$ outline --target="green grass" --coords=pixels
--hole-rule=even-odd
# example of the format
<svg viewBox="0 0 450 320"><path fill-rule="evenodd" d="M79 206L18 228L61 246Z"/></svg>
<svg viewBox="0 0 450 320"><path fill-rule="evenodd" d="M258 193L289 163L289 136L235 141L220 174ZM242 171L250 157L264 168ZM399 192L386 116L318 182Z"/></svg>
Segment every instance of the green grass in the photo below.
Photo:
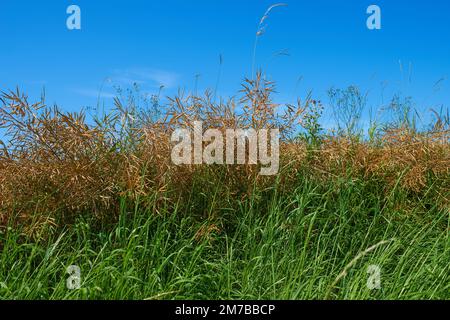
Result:
<svg viewBox="0 0 450 320"><path fill-rule="evenodd" d="M73 226L54 230L50 239L29 241L15 227L0 233L0 299L327 299L450 299L449 211L437 206L430 190L422 195L408 194L398 188L387 194L372 181L342 179L328 182L322 182L299 176L295 191L287 194L275 186L272 190L255 191L250 199L241 202L231 199L206 198L194 190L189 202L167 207L166 211L155 214L150 206L121 199L120 220L113 224L100 225L87 216L78 218ZM69 290L66 286L66 267L77 264L81 270L81 289ZM369 290L366 284L369 276L367 269L371 264L381 267L381 290ZM213 225L219 227L202 237L198 237L199 228ZM377 244L376 249L361 255L366 249Z"/></svg>

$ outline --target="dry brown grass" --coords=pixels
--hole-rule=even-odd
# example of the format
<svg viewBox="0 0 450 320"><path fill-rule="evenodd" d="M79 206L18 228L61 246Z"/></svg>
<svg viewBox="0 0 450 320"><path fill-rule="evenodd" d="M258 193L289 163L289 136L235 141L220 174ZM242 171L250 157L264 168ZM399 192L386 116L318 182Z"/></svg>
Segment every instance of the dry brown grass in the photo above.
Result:
<svg viewBox="0 0 450 320"><path fill-rule="evenodd" d="M35 225L68 223L77 215L88 213L102 219L114 219L122 197L134 200L152 197L151 210L157 214L160 207L189 197L194 184L200 180L207 186L216 187L239 200L250 195L255 185L262 189L272 186L275 178L287 190L294 187L297 176L305 171L322 179L333 179L344 176L384 181L387 192L396 185L416 193L425 192L431 178L444 205L448 206L450 152L448 125L427 133L416 133L403 129L385 131L377 144L345 138L326 137L318 149L310 150L305 143L293 139L293 132L302 122L305 111L315 102L309 100L282 108L272 101L273 84L263 80L260 74L254 80L246 80L243 85L242 99L215 103L208 92L202 97L182 96L171 99L164 117L157 121L136 124L133 114L117 100L118 109L94 125L88 125L83 114L66 113L55 107L47 107L42 103L30 104L27 98L18 91L1 94L0 123L10 141L4 143L0 156L0 225L5 225L12 220L29 226L32 232ZM246 165L206 166L174 166L171 161L171 134L175 128L188 127L196 120L202 121L207 128L279 128L282 136L279 177L261 177L257 166Z"/></svg>

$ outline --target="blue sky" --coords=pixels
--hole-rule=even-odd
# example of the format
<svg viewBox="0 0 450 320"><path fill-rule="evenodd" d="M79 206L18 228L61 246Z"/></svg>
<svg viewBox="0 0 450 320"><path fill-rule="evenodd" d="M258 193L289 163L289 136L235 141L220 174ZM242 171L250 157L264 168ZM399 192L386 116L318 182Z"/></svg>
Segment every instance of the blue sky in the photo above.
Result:
<svg viewBox="0 0 450 320"><path fill-rule="evenodd" d="M33 98L39 97L41 89L45 86L48 103L56 103L67 111L77 111L82 107L96 105L100 89L105 105L110 105L114 90L113 85L128 86L133 82L138 82L143 92L156 93L160 85L165 85L163 95L172 95L180 88L194 90L197 76L197 90L215 87L219 70L219 55L223 60L218 92L224 96L236 94L242 78L251 76L253 44L258 23L267 8L277 1L255 0L238 1L228 0L129 0L125 1L59 0L36 1L0 0L0 87L2 91L19 86ZM450 22L450 4L448 0L417 1L403 0L327 0L304 1L286 0L288 7L275 8L268 19L266 32L259 40L257 55L257 67L263 67L269 78L277 82L278 91L277 100L289 102L311 90L314 96L325 101L327 88L356 85L369 92L371 103L376 107L381 104L382 91L386 97L400 91L405 95L412 95L421 111L441 105L448 106L450 101ZM366 26L366 8L373 3L379 5L382 11L382 29L370 31ZM66 9L71 3L81 7L82 30L69 31L66 27ZM289 55L276 55L281 50Z"/></svg>

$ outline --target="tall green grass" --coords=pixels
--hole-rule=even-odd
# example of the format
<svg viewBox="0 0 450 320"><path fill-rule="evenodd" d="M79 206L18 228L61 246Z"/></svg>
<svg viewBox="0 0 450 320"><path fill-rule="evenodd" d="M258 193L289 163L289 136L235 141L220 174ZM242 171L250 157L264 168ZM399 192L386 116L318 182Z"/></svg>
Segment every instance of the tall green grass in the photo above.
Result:
<svg viewBox="0 0 450 320"><path fill-rule="evenodd" d="M295 191L287 193L276 184L270 190L254 190L251 197L240 202L233 198L217 199L194 191L188 202L181 202L155 214L148 205L141 207L138 201L130 202L122 197L119 222L102 226L88 219L88 215L79 217L73 226L51 232L52 238L35 242L26 241L18 228L5 229L0 235L0 299L448 299L450 290L449 212L435 203L431 192L426 192L421 196L412 197L399 187L387 195L379 188L376 181L340 178L334 181L323 182L299 172ZM69 275L65 271L72 264L81 268L81 289L69 290L65 284ZM371 290L367 286L369 265L378 265L381 269L381 289ZM145 202L159 198L150 194ZM376 249L369 252L364 251L377 243Z"/></svg>

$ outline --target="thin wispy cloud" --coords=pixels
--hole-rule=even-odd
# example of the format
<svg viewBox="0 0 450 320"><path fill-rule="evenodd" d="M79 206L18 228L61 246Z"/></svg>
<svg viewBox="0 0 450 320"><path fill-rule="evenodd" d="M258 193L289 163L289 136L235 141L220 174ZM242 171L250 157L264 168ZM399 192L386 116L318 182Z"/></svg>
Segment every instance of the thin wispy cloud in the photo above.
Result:
<svg viewBox="0 0 450 320"><path fill-rule="evenodd" d="M148 85L152 87L158 88L162 86L168 89L176 87L179 83L180 75L177 73L170 71L158 69L144 68L132 68L125 70L116 70L111 77L113 83L130 84L136 83L140 85Z"/></svg>
<svg viewBox="0 0 450 320"><path fill-rule="evenodd" d="M180 75L174 72L159 69L141 68L129 68L131 69L119 70L114 70L111 75L104 79L100 89L84 88L76 88L72 90L75 93L85 97L93 98L112 99L118 95L111 91L115 91L114 86L125 87L137 84L142 87L158 89L162 87L166 89L172 89L177 87L179 83Z"/></svg>
<svg viewBox="0 0 450 320"><path fill-rule="evenodd" d="M76 88L78 89L74 89L73 92L86 97L93 98L102 98L111 99L115 97L116 95L112 93L99 90L91 89L86 89Z"/></svg>

